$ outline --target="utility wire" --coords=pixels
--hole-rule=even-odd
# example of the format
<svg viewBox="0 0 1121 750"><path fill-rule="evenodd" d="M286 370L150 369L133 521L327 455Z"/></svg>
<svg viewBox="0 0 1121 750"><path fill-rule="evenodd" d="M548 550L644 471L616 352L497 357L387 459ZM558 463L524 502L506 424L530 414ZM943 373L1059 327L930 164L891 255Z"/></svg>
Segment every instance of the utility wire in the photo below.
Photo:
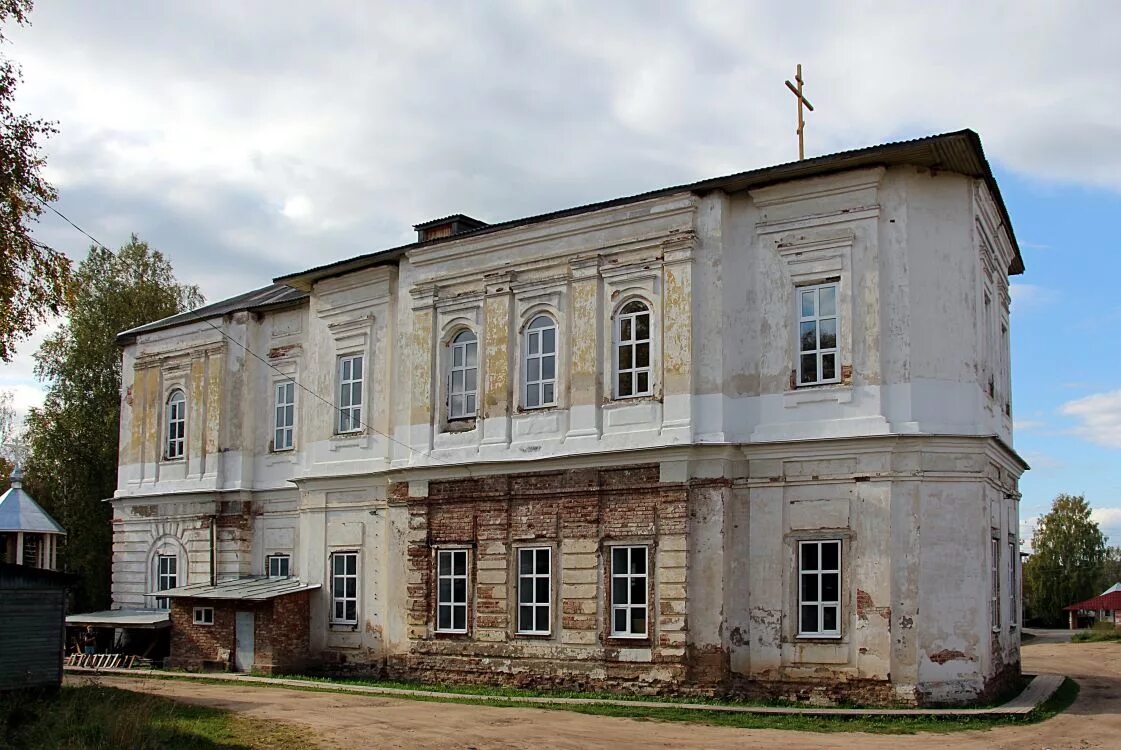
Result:
<svg viewBox="0 0 1121 750"><path fill-rule="evenodd" d="M341 414L343 409L282 371L266 359L252 350L245 344L234 338L193 309L185 310L197 320L207 325L228 341L241 347L244 352L256 359L309 395L329 406L332 410ZM360 418L358 422L362 427L370 432L381 436L387 440L400 446L412 453L427 457L432 460L450 466L458 466L465 469L470 476L469 467L435 457L428 451L421 451L373 427ZM114 252L52 205L40 199L42 204L99 247L109 252ZM44 247L49 247L41 243L35 242Z"/></svg>

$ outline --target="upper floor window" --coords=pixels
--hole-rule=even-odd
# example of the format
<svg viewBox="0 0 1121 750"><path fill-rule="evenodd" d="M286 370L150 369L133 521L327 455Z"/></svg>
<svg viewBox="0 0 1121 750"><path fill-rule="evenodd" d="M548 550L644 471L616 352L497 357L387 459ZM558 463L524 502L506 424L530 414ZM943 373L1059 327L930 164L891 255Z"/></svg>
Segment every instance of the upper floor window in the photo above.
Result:
<svg viewBox="0 0 1121 750"><path fill-rule="evenodd" d="M359 431L362 427L363 377L364 362L362 355L351 355L339 358L339 390L337 432L342 433Z"/></svg>
<svg viewBox="0 0 1121 750"><path fill-rule="evenodd" d="M178 578L177 574L178 560L177 556L160 554L155 557L156 569L156 591L164 591L176 587ZM169 609L169 597L156 597L156 609Z"/></svg>
<svg viewBox="0 0 1121 750"><path fill-rule="evenodd" d="M185 452L185 431L186 421L185 396L182 390L174 389L167 399L167 429L165 451L165 459L178 459L183 457Z"/></svg>
<svg viewBox="0 0 1121 750"><path fill-rule="evenodd" d="M476 335L471 330L463 330L455 336L450 345L451 355L448 379L448 420L475 418L477 411L477 399L478 347Z"/></svg>
<svg viewBox="0 0 1121 750"><path fill-rule="evenodd" d="M266 557L267 575L271 578L287 578L290 574L290 556L286 554L273 554Z"/></svg>
<svg viewBox="0 0 1121 750"><path fill-rule="evenodd" d="M840 369L838 363L838 327L837 300L838 284L834 282L815 286L798 288L799 306L799 336L798 385L809 385L840 382Z"/></svg>
<svg viewBox="0 0 1121 750"><path fill-rule="evenodd" d="M645 303L637 300L625 304L616 316L615 333L616 398L625 398L650 395L652 391L650 359L651 354L650 319L650 309Z"/></svg>
<svg viewBox="0 0 1121 750"><path fill-rule="evenodd" d="M294 429L295 383L291 381L276 383L275 400L275 423L273 445L273 450L278 451L293 449L294 439Z"/></svg>
<svg viewBox="0 0 1121 750"><path fill-rule="evenodd" d="M526 409L556 405L556 325L549 316L539 315L531 321L525 332L525 380L524 403Z"/></svg>
<svg viewBox="0 0 1121 750"><path fill-rule="evenodd" d="M841 540L799 541L799 608L798 635L805 637L840 637L840 630Z"/></svg>

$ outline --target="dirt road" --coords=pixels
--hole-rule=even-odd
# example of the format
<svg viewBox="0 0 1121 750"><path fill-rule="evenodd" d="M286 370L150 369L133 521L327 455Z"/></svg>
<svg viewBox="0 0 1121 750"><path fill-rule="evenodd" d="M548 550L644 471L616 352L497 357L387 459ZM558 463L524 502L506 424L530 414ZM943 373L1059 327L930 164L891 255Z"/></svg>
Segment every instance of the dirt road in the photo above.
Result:
<svg viewBox="0 0 1121 750"><path fill-rule="evenodd" d="M900 748L975 750L994 747L1003 750L1121 750L1121 644L1071 644L1044 637L1023 647L1024 671L1064 673L1078 680L1083 688L1077 701L1067 712L1045 723L950 734L882 735L859 733L811 733L774 730L750 730L681 723L642 721L527 708L497 708L308 692L286 689L108 677L102 683L240 712L266 720L298 723L311 728L322 738L324 747L354 748L512 749L657 748L755 748L773 750L812 748L816 750L893 750Z"/></svg>

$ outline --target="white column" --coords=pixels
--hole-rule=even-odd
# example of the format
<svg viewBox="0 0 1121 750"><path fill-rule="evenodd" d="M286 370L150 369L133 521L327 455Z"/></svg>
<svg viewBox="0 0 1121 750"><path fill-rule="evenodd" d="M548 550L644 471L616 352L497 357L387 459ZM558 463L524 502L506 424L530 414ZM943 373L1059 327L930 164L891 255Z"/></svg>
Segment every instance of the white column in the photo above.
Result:
<svg viewBox="0 0 1121 750"><path fill-rule="evenodd" d="M23 565L23 547L24 545L23 532L19 531L17 534L17 542L15 563L19 565Z"/></svg>

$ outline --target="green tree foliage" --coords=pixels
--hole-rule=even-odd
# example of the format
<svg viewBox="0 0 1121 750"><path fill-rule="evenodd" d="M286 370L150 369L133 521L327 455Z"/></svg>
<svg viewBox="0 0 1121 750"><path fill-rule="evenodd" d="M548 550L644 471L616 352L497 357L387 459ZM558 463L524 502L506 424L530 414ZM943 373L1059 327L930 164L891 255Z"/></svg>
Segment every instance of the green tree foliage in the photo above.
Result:
<svg viewBox="0 0 1121 750"><path fill-rule="evenodd" d="M42 321L63 311L73 294L71 263L66 256L31 238L31 225L43 211L43 203L57 198L54 188L40 175L45 162L39 143L57 132L52 123L15 112L12 107L16 88L21 79L19 68L10 60L0 54L0 360L10 361L18 341L29 336ZM32 6L31 0L0 0L0 45L4 44L3 25L9 21L24 25Z"/></svg>
<svg viewBox="0 0 1121 750"><path fill-rule="evenodd" d="M1121 547L1115 546L1107 547L1096 589L1098 593L1102 592L1116 584L1121 582Z"/></svg>
<svg viewBox="0 0 1121 750"><path fill-rule="evenodd" d="M1024 565L1025 597L1030 616L1050 625L1061 625L1066 618L1062 608L1100 593L1098 588L1106 555L1105 538L1098 525L1091 517L1091 508L1083 496L1060 494L1053 502L1050 512L1041 518L1032 536L1032 553Z"/></svg>
<svg viewBox="0 0 1121 750"><path fill-rule="evenodd" d="M29 491L66 529L68 533L64 554L65 569L80 574L83 584L74 603L80 609L96 609L109 605L112 536L110 506L105 500L112 497L117 484L117 454L121 392L121 355L115 339L119 332L199 306L203 300L197 286L178 284L167 258L134 235L116 254L94 245L76 271L76 297L66 324L45 340L35 357L37 375L49 385L43 407L31 410L27 420L28 461L26 482Z"/></svg>

